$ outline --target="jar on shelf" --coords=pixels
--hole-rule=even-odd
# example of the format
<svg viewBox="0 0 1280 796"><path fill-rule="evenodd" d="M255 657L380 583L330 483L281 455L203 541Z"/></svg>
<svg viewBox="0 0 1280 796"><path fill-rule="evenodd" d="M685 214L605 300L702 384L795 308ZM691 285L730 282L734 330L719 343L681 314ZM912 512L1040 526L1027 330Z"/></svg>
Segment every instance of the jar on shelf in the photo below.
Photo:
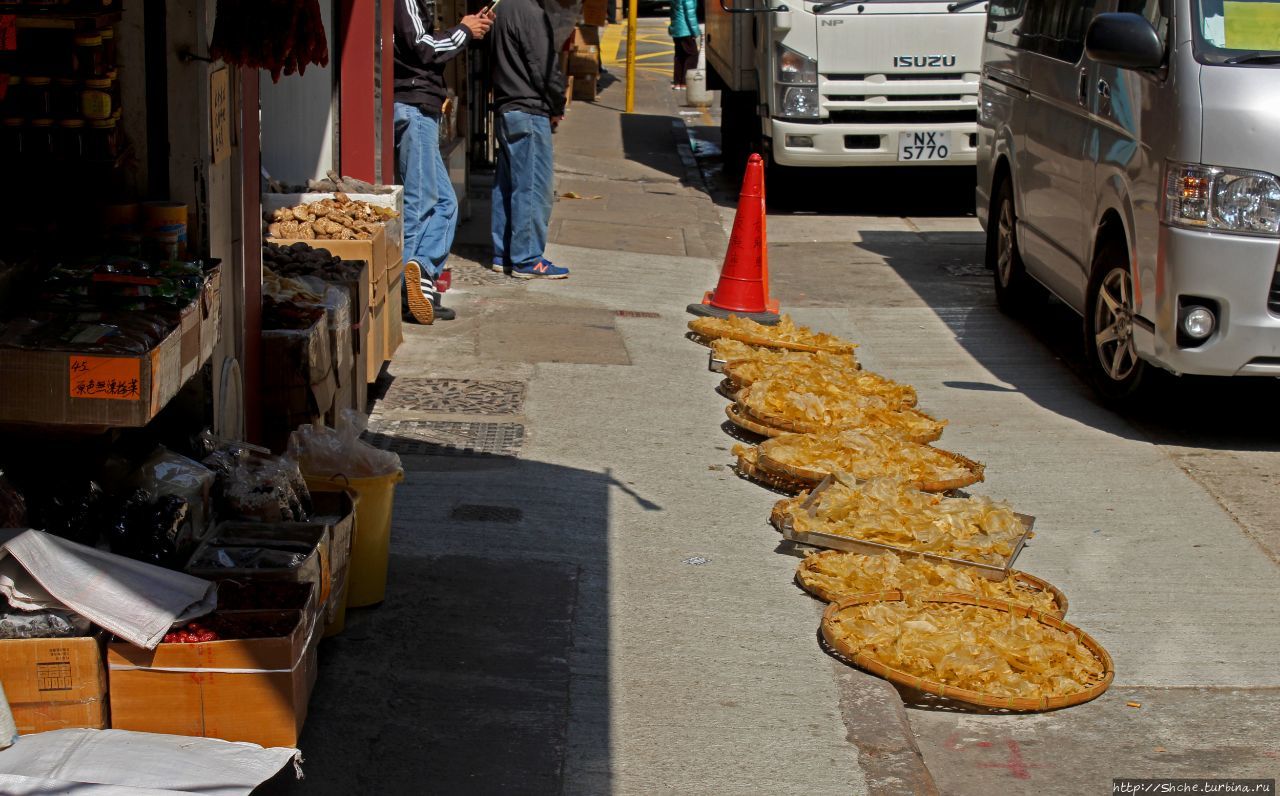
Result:
<svg viewBox="0 0 1280 796"><path fill-rule="evenodd" d="M102 36L96 33L76 35L74 39L76 68L76 75L86 80L104 77L108 69L104 56L105 50Z"/></svg>
<svg viewBox="0 0 1280 796"><path fill-rule="evenodd" d="M97 34L101 37L103 44L103 59L104 65L107 71L115 70L117 63L117 46L115 36L115 31L113 27L109 26L99 30Z"/></svg>
<svg viewBox="0 0 1280 796"><path fill-rule="evenodd" d="M80 96L81 100L81 113L85 119L94 120L102 120L111 119L113 110L112 101L112 94L113 82L107 78L86 80Z"/></svg>
<svg viewBox="0 0 1280 796"><path fill-rule="evenodd" d="M110 80L110 85L111 105L113 109L113 114L117 116L122 105L122 88L119 79L119 74L117 69L112 69L107 74L105 79Z"/></svg>
<svg viewBox="0 0 1280 796"><path fill-rule="evenodd" d="M25 119L20 117L8 117L0 121L0 153L7 155L21 155L24 150L24 135Z"/></svg>
<svg viewBox="0 0 1280 796"><path fill-rule="evenodd" d="M38 156L52 156L55 152L54 131L54 120L50 118L34 118L30 120L24 140L24 154Z"/></svg>
<svg viewBox="0 0 1280 796"><path fill-rule="evenodd" d="M52 115L52 81L50 77L30 75L23 78L23 90L22 95L27 116L33 118L47 117Z"/></svg>
<svg viewBox="0 0 1280 796"><path fill-rule="evenodd" d="M81 118L81 87L79 81L74 78L58 78L53 82L52 91L52 111L54 116L62 119Z"/></svg>
<svg viewBox="0 0 1280 796"><path fill-rule="evenodd" d="M89 121L85 134L85 151L88 158L101 161L113 161L118 157L119 151L117 123L114 119Z"/></svg>
<svg viewBox="0 0 1280 796"><path fill-rule="evenodd" d="M57 147L58 153L62 157L70 159L83 159L85 152L85 120L78 118L63 119L59 124Z"/></svg>

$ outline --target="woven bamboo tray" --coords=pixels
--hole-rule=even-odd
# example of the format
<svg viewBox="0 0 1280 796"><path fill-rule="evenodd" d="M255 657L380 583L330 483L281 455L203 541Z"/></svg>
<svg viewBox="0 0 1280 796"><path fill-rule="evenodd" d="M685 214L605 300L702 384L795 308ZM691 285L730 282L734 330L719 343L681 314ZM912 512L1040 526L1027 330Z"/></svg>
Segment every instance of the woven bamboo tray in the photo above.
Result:
<svg viewBox="0 0 1280 796"><path fill-rule="evenodd" d="M746 344L760 347L817 353L823 351L840 354L853 354L857 346L849 343L820 346L796 342L784 341L753 335L735 330L729 330L713 336L709 336L692 329L692 324L697 321L691 321L690 338L705 345L710 345L710 340L722 338L736 340Z"/></svg>
<svg viewBox="0 0 1280 796"><path fill-rule="evenodd" d="M897 684L959 702L990 708L1017 711L1044 711L1058 709L1088 702L1104 693L1114 679L1114 664L1106 650L1093 638L1078 628L1050 615L1016 604L964 594L931 595L919 597L922 601L941 604L952 603L968 604L1030 618L1054 628L1074 635L1103 665L1103 678L1089 689L1070 695L1032 698L993 696L932 681L891 668L834 633L832 624L839 613L853 606L875 602L901 601L904 595L898 590L843 598L830 604L824 612L821 628L822 637L828 646L842 657L860 668Z"/></svg>
<svg viewBox="0 0 1280 796"><path fill-rule="evenodd" d="M715 388L717 393L731 401L736 402L739 388L738 385L731 380L727 378L722 380Z"/></svg>
<svg viewBox="0 0 1280 796"><path fill-rule="evenodd" d="M746 458L738 455L735 467L739 475L776 491L793 495L798 494L812 488L813 484L799 481L770 473L762 470Z"/></svg>
<svg viewBox="0 0 1280 796"><path fill-rule="evenodd" d="M739 402L741 412L750 416L750 419L754 422L787 432L796 433L820 433L848 428L859 428L855 425L830 426L804 421L795 421L754 412ZM902 436L905 440L922 444L933 442L941 438L944 429L940 428L937 432L915 436ZM938 419L914 407L908 407L891 411L918 415L929 421L937 423Z"/></svg>
<svg viewBox="0 0 1280 796"><path fill-rule="evenodd" d="M740 404L734 403L726 406L726 414L730 422L739 427L760 436L772 437L791 432L780 428L776 428L755 420Z"/></svg>
<svg viewBox="0 0 1280 796"><path fill-rule="evenodd" d="M823 556L844 554L843 551L822 551L805 558L797 569L795 579L797 584L807 592L828 603L837 602L848 597L855 596L859 593L847 592L834 592L819 584L806 583L801 576L802 570L811 569L813 564L820 560ZM1064 619L1069 605L1066 596L1056 587L1046 581L1030 574L1016 570L1010 570L1009 577L1016 580L1031 590L1049 594L1058 608L1054 612L1045 612L1057 619ZM953 593L952 590L942 589L935 593Z"/></svg>
<svg viewBox="0 0 1280 796"><path fill-rule="evenodd" d="M791 515L785 512L785 506L775 506L775 513L779 513L781 522L774 524L786 540L798 544L821 548L868 554L895 553L904 556L916 556L969 568L976 574L992 580L1002 580L1008 576L1013 564L1029 538L1035 523L1035 517L1018 513L1014 513L1025 529L1016 542L1010 554L999 564L957 558L854 537L816 531L800 531L795 528ZM799 508L808 510L834 480L828 477L811 489Z"/></svg>
<svg viewBox="0 0 1280 796"><path fill-rule="evenodd" d="M957 462L970 471L970 476L950 479L922 480L912 483L916 488L926 492L942 492L969 486L984 480L985 465L952 452L926 445L931 449ZM779 462L762 452L759 459L759 467L778 475L807 481L818 482L829 476L830 472L787 464Z"/></svg>

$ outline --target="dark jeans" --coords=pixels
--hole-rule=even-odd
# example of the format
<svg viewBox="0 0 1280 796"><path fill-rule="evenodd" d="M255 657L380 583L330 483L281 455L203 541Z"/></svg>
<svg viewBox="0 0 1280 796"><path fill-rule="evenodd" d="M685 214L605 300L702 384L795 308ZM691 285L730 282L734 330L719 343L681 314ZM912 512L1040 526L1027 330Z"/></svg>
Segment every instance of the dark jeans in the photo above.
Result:
<svg viewBox="0 0 1280 796"><path fill-rule="evenodd" d="M696 37L680 37L673 39L674 47L674 56L673 85L684 85L686 81L686 75L688 70L697 68L699 51Z"/></svg>

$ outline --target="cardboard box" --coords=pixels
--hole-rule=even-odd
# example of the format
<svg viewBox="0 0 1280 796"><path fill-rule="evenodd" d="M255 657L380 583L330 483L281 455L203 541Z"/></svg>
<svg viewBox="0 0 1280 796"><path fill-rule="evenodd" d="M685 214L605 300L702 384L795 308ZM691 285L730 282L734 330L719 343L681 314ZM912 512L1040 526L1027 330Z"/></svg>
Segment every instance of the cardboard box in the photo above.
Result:
<svg viewBox="0 0 1280 796"><path fill-rule="evenodd" d="M203 363L201 338L203 322L198 299L183 315L179 326L150 351L137 355L105 355L55 351L0 349L0 422L102 427L143 427L161 411Z"/></svg>
<svg viewBox="0 0 1280 796"><path fill-rule="evenodd" d="M580 75L574 77L573 86L573 97L575 100L594 101L597 95L597 88L598 76L590 75Z"/></svg>
<svg viewBox="0 0 1280 796"><path fill-rule="evenodd" d="M359 411L365 411L367 404L367 386L370 382L368 377L371 359L371 345L370 334L373 322L372 310L366 307L359 321L353 325L353 334L356 346L354 370L355 376L353 388L355 402L353 407Z"/></svg>
<svg viewBox="0 0 1280 796"><path fill-rule="evenodd" d="M584 48L575 48L569 52L568 67L568 75L574 77L585 76L598 77L600 70L600 57L598 47L588 46Z"/></svg>
<svg viewBox="0 0 1280 796"><path fill-rule="evenodd" d="M360 260L369 264L369 306L372 307L379 297L379 285L381 285L381 295L385 296L386 289L387 251L384 229L379 229L372 238L364 240L306 240L269 238L268 242L286 246L300 242L305 243L317 250L324 250L344 260Z"/></svg>
<svg viewBox="0 0 1280 796"><path fill-rule="evenodd" d="M187 573L209 580L272 581L308 583L317 589L320 605L326 605L330 599L332 584L332 547L329 524L298 522L259 522L233 521L220 523L209 538L193 554L186 568ZM210 566L204 562L217 555L218 548L249 548L254 547L287 553L305 553L306 557L298 565L291 567L261 567L245 568Z"/></svg>
<svg viewBox="0 0 1280 796"><path fill-rule="evenodd" d="M338 389L330 347L327 320L322 318L306 330L263 330L262 335L261 366L262 405L265 441L274 450L282 450L291 431L302 423L319 423L332 406Z"/></svg>
<svg viewBox="0 0 1280 796"><path fill-rule="evenodd" d="M597 26L593 26L588 24L581 24L576 27L569 46L570 50L591 47L599 48L600 42L599 30Z"/></svg>
<svg viewBox="0 0 1280 796"><path fill-rule="evenodd" d="M69 728L107 729L107 681L99 640L96 636L75 638L0 640L0 676L19 734L27 734Z"/></svg>
<svg viewBox="0 0 1280 796"><path fill-rule="evenodd" d="M302 611L237 612L235 614L293 621L288 635L268 638L228 640L188 644L161 644L153 651L122 642L109 643L107 657L111 680L110 699L113 729L217 738L260 744L265 747L297 746L306 717L309 698L317 676L318 616Z"/></svg>
<svg viewBox="0 0 1280 796"><path fill-rule="evenodd" d="M392 360L396 352L403 341L403 318L402 314L404 283L402 274L401 279L390 288L387 303L384 346L384 355L388 361Z"/></svg>
<svg viewBox="0 0 1280 796"><path fill-rule="evenodd" d="M385 343L386 339L385 330L387 307L385 303L380 303L370 311L368 324L369 328L367 368L366 375L368 384L372 384L378 379L385 361Z"/></svg>
<svg viewBox="0 0 1280 796"><path fill-rule="evenodd" d="M385 256L382 261L388 264L401 262L403 257L404 239L403 217L404 213L403 186L391 185L389 193L370 194L356 193L346 193L349 198L377 206L390 208L397 213L395 217L385 222L383 245ZM304 193L262 194L262 202L264 213L269 214L280 208L334 198L334 193L310 192ZM325 247L321 245L330 241L306 241L321 249ZM346 259L345 255L333 252ZM375 269L374 277L378 276Z"/></svg>
<svg viewBox="0 0 1280 796"><path fill-rule="evenodd" d="M583 23L590 26L603 26L607 24L607 4L608 0L583 0L582 11L582 15Z"/></svg>

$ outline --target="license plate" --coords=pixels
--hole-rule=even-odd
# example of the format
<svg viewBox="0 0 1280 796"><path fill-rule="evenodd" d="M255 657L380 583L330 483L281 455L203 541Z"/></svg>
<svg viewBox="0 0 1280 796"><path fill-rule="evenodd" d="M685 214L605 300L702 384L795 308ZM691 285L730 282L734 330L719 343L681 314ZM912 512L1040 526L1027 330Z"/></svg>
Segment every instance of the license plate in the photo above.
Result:
<svg viewBox="0 0 1280 796"><path fill-rule="evenodd" d="M932 161L948 159L950 152L950 138L949 131L922 131L918 132L901 132L899 138L898 161Z"/></svg>

